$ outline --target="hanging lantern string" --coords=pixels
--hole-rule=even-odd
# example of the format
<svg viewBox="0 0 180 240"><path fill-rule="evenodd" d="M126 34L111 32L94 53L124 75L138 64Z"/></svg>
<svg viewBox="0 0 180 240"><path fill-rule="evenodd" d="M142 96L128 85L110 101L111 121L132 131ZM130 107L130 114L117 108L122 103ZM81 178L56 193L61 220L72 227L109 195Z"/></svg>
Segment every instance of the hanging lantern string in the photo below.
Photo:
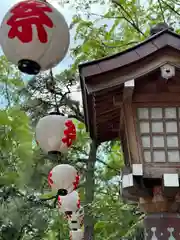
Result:
<svg viewBox="0 0 180 240"><path fill-rule="evenodd" d="M58 201L58 195L59 197L58 191L57 193L54 200L53 204L54 208L55 208Z"/></svg>
<svg viewBox="0 0 180 240"><path fill-rule="evenodd" d="M53 208L55 208L58 200L58 195L59 197L58 191L57 194L54 196L53 196L46 198L41 199L41 201L43 201L54 200L53 204Z"/></svg>
<svg viewBox="0 0 180 240"><path fill-rule="evenodd" d="M57 98L57 94L58 96L56 89L56 81L52 71L52 68L49 73L50 74L50 78L51 82L50 83L46 82L46 86L47 88L54 96L55 105L56 111L59 115L64 116L65 116L65 114L59 111L59 106ZM69 87L67 86L66 86L68 90L69 91L64 94L61 94L61 95L60 106L61 104L61 103L64 99L67 94L70 93ZM69 118L75 118L80 121L82 121L84 120L76 117L78 116L74 115L68 115ZM77 113L76 109L73 110Z"/></svg>
<svg viewBox="0 0 180 240"><path fill-rule="evenodd" d="M57 100L57 95L55 89L56 82L53 75L52 69L50 69L50 77L52 85L51 85L53 89L54 98L56 110L59 115L60 113L59 108ZM61 115L63 115L62 113Z"/></svg>
<svg viewBox="0 0 180 240"><path fill-rule="evenodd" d="M50 71L50 78L51 82L49 84L47 80L46 82L46 86L50 93L54 94L55 104L58 114L59 114L63 116L65 115L59 111L59 105L62 106L60 105L64 102L68 103L67 102L71 103L69 108L75 113L75 115L69 114L68 115L69 118L74 118L81 122L84 122L84 117L80 111L79 102L75 100L70 100L69 102L69 98L66 96L71 93L70 88L71 85L72 87L72 82L68 87L68 84L65 85L67 90L64 94L60 92L57 92L55 88L56 79L53 74L52 69ZM58 105L57 97L58 95L61 96L61 100L60 101Z"/></svg>

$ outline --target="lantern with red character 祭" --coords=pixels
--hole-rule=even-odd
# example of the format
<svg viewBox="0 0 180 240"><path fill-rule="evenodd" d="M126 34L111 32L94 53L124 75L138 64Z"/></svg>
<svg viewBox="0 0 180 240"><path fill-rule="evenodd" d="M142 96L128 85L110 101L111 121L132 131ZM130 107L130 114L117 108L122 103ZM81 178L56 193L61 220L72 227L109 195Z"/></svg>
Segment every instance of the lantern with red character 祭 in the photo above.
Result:
<svg viewBox="0 0 180 240"><path fill-rule="evenodd" d="M68 148L71 147L71 146L73 142L76 138L76 129L74 124L72 120L67 118L67 117L59 115L55 113L53 113L40 119L36 127L36 141L39 146L44 152L49 153L57 154L58 153L63 153L67 152Z"/></svg>
<svg viewBox="0 0 180 240"><path fill-rule="evenodd" d="M62 164L55 166L50 172L48 178L48 182L52 190L56 190L57 191L59 196L65 196L73 191L77 189L80 179L80 178L76 169L72 166L68 164Z"/></svg>
<svg viewBox="0 0 180 240"><path fill-rule="evenodd" d="M80 200L79 193L76 191L74 191L69 194L65 196L58 196L58 201L59 211L62 213L69 214L71 213L72 215L72 212L76 212L80 207Z"/></svg>
<svg viewBox="0 0 180 240"><path fill-rule="evenodd" d="M65 56L67 52L69 45L69 39L70 39L68 26L62 14L50 4L39 0L26 0L18 3L13 6L8 12L5 16L2 22L0 32L0 43L2 47L4 53L8 60L17 65L18 65L19 70L25 73L34 75L39 73L40 70L47 70L57 65Z"/></svg>

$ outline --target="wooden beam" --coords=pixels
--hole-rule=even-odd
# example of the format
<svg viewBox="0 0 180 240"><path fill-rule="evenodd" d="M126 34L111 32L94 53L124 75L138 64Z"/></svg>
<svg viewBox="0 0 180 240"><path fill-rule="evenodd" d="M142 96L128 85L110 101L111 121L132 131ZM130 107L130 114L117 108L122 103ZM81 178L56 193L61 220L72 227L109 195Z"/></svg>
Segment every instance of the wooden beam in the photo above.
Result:
<svg viewBox="0 0 180 240"><path fill-rule="evenodd" d="M134 79L131 80L124 83L123 97L123 101L125 102L129 101L128 102L130 101L131 103L134 90L135 84L135 83Z"/></svg>
<svg viewBox="0 0 180 240"><path fill-rule="evenodd" d="M133 78L132 80L126 81L124 84L125 87L133 87L134 89L135 83Z"/></svg>
<svg viewBox="0 0 180 240"><path fill-rule="evenodd" d="M125 128L124 123L124 112L123 107L121 107L120 112L120 122L119 133L120 139L124 134L124 126Z"/></svg>
<svg viewBox="0 0 180 240"><path fill-rule="evenodd" d="M95 101L95 97L93 93L92 95L92 106L93 112L92 116L88 116L91 117L92 117L93 125L93 133L95 137L96 139L97 137L97 132L98 132L96 123L97 121L96 116Z"/></svg>
<svg viewBox="0 0 180 240"><path fill-rule="evenodd" d="M117 101L115 96L112 96L113 100L113 105L116 107L120 107L121 109L122 105L122 101L118 100Z"/></svg>
<svg viewBox="0 0 180 240"><path fill-rule="evenodd" d="M119 108L119 113L120 111L119 116L120 114L119 119L119 138L120 138L122 134L121 134L123 129L124 123L124 117L123 104L122 100L123 99L119 100L120 99L116 100L116 96L113 96L113 106L116 108L114 109Z"/></svg>
<svg viewBox="0 0 180 240"><path fill-rule="evenodd" d="M163 187L165 196L170 197L174 197L177 193L179 190L179 175L176 173L172 174L174 173L169 174L171 173L165 173L167 174L163 174Z"/></svg>
<svg viewBox="0 0 180 240"><path fill-rule="evenodd" d="M124 83L123 100L124 119L125 123L125 128L127 141L129 154L130 158L130 164L133 164L142 163L141 149L140 146L136 132L135 118L132 106L132 99L134 91L135 86L135 82L134 79Z"/></svg>
<svg viewBox="0 0 180 240"><path fill-rule="evenodd" d="M133 176L143 176L143 168L142 164L132 164L132 172Z"/></svg>
<svg viewBox="0 0 180 240"><path fill-rule="evenodd" d="M99 117L104 115L108 115L115 114L117 111L119 115L119 112L120 108L118 107L114 107L116 108L112 108L105 111L97 111L96 109L97 113L96 116ZM99 110L101 110L100 108Z"/></svg>
<svg viewBox="0 0 180 240"><path fill-rule="evenodd" d="M180 176L180 164L174 163L145 163L143 166L143 172L144 178L158 179L162 179L163 174L167 174L165 173L172 174L179 174Z"/></svg>
<svg viewBox="0 0 180 240"><path fill-rule="evenodd" d="M119 134L121 134L122 128L123 126L125 130L125 138L127 138L126 144L127 142L127 147L129 163L126 164L131 165L131 152L128 133L127 127L128 129L126 120L128 116L128 115L132 113L132 107L131 105L132 97L134 89L134 84L135 86L134 80L131 80L124 83L123 96L123 107L121 109L121 116L124 116L121 118L120 125ZM127 162L127 161L128 160L124 161ZM126 108L127 105L127 110Z"/></svg>
<svg viewBox="0 0 180 240"><path fill-rule="evenodd" d="M170 105L170 104L174 104L176 101L176 103L180 101L180 96L179 92L162 92L161 94L153 93L146 93L142 94L142 93L134 95L133 102L142 103L145 105L151 102L151 103L156 104L158 105L159 103L157 102L164 102L164 101Z"/></svg>
<svg viewBox="0 0 180 240"><path fill-rule="evenodd" d="M125 167L122 172L121 192L122 198L127 199L132 201L136 201L139 200L139 197L145 197L150 196L149 189L147 189L143 186L142 181L137 181L137 177L133 176L132 171L133 170L129 167Z"/></svg>

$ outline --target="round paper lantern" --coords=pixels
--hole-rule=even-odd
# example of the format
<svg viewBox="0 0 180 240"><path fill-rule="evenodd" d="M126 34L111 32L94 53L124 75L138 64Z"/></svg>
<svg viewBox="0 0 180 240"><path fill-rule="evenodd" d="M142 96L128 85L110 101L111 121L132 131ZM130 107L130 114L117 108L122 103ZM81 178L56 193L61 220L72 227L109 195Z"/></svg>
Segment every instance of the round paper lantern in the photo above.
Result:
<svg viewBox="0 0 180 240"><path fill-rule="evenodd" d="M76 212L80 207L80 200L79 193L76 191L74 191L69 194L65 196L58 196L58 201L59 211L62 213L72 214L72 212Z"/></svg>
<svg viewBox="0 0 180 240"><path fill-rule="evenodd" d="M70 229L72 230L76 230L81 228L80 222L76 213L75 212L73 213L72 214L68 219L68 224Z"/></svg>
<svg viewBox="0 0 180 240"><path fill-rule="evenodd" d="M52 189L58 191L58 195L61 196L65 196L70 193L77 188L80 178L76 169L72 166L68 164L62 164L54 167L50 172L48 178L48 182Z"/></svg>
<svg viewBox="0 0 180 240"><path fill-rule="evenodd" d="M70 231L70 240L83 240L84 238L84 234L83 230L79 229L77 230Z"/></svg>
<svg viewBox="0 0 180 240"><path fill-rule="evenodd" d="M16 4L8 11L3 20L1 25L0 34L0 43L2 47L4 53L8 60L17 65L20 71L29 74L38 74L40 70L47 70L57 65L65 56L67 52L69 45L70 38L68 26L62 14L50 4L46 2L39 0L25 0L27 1L22 1Z"/></svg>
<svg viewBox="0 0 180 240"><path fill-rule="evenodd" d="M40 119L36 127L36 141L37 143L44 152L49 153L56 153L60 152L65 153L72 144L73 142L76 138L76 129L71 119L68 119L67 117L59 115L55 113L53 113Z"/></svg>
<svg viewBox="0 0 180 240"><path fill-rule="evenodd" d="M81 207L76 211L76 214L80 223L81 228L82 227L84 223L84 209L85 208Z"/></svg>

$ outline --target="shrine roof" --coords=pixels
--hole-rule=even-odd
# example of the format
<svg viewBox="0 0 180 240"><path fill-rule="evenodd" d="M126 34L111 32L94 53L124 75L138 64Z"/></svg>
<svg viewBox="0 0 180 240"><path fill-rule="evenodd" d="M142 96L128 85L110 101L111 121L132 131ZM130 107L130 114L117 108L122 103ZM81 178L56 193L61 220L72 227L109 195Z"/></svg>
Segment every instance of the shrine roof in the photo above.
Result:
<svg viewBox="0 0 180 240"><path fill-rule="evenodd" d="M180 50L180 35L179 35L172 31L168 29L166 29L151 36L144 41L143 41L136 45L130 48L116 54L110 56L95 60L83 63L79 65L79 67L80 75L84 77L89 77L109 71L118 68L122 67L128 64L131 64L164 47L165 46L169 45L169 46L177 49Z"/></svg>
<svg viewBox="0 0 180 240"><path fill-rule="evenodd" d="M85 63L79 65L80 81L82 92L83 102L85 121L87 129L90 133L91 137L99 142L107 141L119 138L119 129L121 118L121 104L123 101L123 90L125 81L133 80L142 82L143 77L155 74L151 76L157 76L157 74L159 67L169 62L179 68L180 68L180 35L168 29L165 29L149 37L149 38L133 47L111 56Z"/></svg>

